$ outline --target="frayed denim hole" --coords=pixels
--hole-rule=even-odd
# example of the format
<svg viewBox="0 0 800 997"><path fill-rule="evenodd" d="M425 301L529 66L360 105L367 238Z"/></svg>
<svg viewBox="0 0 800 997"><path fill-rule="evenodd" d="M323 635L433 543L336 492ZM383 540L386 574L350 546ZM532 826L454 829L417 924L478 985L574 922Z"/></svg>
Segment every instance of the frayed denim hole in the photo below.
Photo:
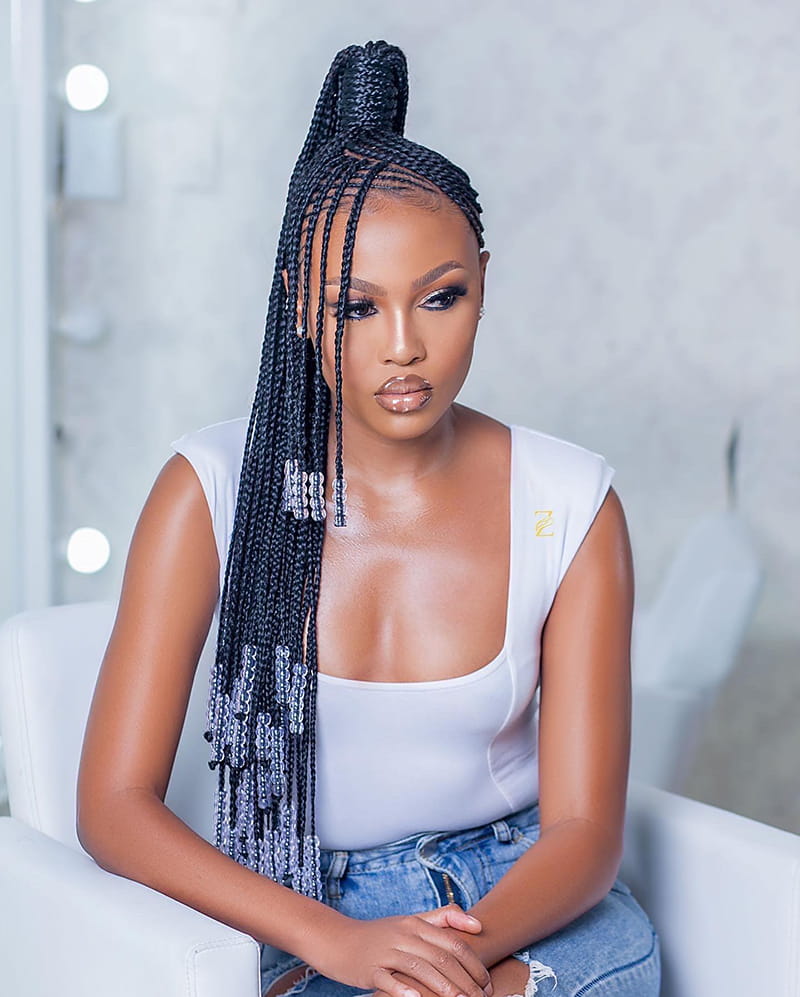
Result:
<svg viewBox="0 0 800 997"><path fill-rule="evenodd" d="M529 976L522 994L511 996L515 997L536 997L539 993L539 984L545 980L552 980L552 986L548 992L557 989L557 977L555 971L550 967L532 958L526 950L519 950L511 955L529 966Z"/></svg>
<svg viewBox="0 0 800 997"><path fill-rule="evenodd" d="M319 975L320 972L307 965L304 975L294 984L287 990L279 992L275 997L291 997L293 995L302 993L306 988L310 980Z"/></svg>
<svg viewBox="0 0 800 997"><path fill-rule="evenodd" d="M303 964L304 960L299 957L289 954L287 954L284 958L266 967L260 964L261 986L262 992L266 990L278 979L285 974ZM261 953L262 960L266 946L262 946Z"/></svg>

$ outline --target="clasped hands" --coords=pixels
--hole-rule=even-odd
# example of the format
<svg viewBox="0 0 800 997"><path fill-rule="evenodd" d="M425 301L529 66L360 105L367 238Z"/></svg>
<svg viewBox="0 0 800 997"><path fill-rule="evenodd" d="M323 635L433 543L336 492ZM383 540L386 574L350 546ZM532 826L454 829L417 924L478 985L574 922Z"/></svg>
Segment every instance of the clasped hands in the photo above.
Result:
<svg viewBox="0 0 800 997"><path fill-rule="evenodd" d="M442 997L492 997L493 989L489 971L463 936L464 931L476 935L483 929L480 921L452 902L443 907L417 914L388 917L364 921L348 918L340 930L328 936L326 950L314 967L323 974L360 989L374 990L368 997L422 997L415 985L421 984Z"/></svg>

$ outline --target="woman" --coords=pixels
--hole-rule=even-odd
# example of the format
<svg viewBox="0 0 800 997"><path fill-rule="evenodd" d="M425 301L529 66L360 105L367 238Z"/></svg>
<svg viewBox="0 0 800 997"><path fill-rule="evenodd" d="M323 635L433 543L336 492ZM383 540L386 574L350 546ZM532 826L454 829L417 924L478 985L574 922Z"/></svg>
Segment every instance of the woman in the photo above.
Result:
<svg viewBox="0 0 800 997"><path fill-rule="evenodd" d="M614 471L599 454L532 429L507 425L454 402L469 369L484 293L487 262L477 197L466 174L440 155L403 138L408 78L403 52L383 41L343 49L330 68L289 187L273 280L259 377L251 415L181 436L147 499L132 540L117 614L87 727L78 791L80 841L98 862L247 932L262 943L261 993L330 997L372 990L381 997L498 997L553 989L565 994L658 994L659 940L645 913L619 878L630 738L630 630L633 590L630 548L622 506L609 483ZM193 833L163 802L200 651L215 619L219 627L205 733L218 777L215 847Z"/></svg>

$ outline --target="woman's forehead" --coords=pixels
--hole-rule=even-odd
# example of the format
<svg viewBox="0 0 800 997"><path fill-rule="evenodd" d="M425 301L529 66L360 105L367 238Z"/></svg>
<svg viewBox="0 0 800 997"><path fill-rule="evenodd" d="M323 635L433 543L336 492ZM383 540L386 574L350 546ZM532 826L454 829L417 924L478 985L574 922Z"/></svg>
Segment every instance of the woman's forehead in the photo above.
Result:
<svg viewBox="0 0 800 997"><path fill-rule="evenodd" d="M384 191L370 191L366 197L356 224L353 259L359 266L404 263L409 255L426 256L428 251L440 255L447 247L463 256L478 256L479 248L474 232L463 212L446 195L440 194L435 201L420 202L417 198L387 195ZM350 203L339 207L332 221L327 256L326 275L339 273L346 230L352 207ZM312 249L312 281L320 271L325 215L321 214L315 227ZM305 251L305 237L300 254Z"/></svg>

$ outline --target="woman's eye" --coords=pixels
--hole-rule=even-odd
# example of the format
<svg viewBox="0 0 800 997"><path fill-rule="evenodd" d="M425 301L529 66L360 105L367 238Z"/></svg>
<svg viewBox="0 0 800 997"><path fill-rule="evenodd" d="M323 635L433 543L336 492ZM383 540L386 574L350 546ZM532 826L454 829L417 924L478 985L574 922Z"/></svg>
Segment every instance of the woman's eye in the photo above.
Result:
<svg viewBox="0 0 800 997"><path fill-rule="evenodd" d="M357 320L365 318L371 313L372 302L368 299L353 298L346 301L344 309L344 313L345 319L355 319ZM333 316L337 313L338 301L333 301L329 306Z"/></svg>
<svg viewBox="0 0 800 997"><path fill-rule="evenodd" d="M367 299L356 299L352 301L348 301L345 307L345 317L359 319L364 318L371 314L372 302Z"/></svg>
<svg viewBox="0 0 800 997"><path fill-rule="evenodd" d="M431 310L446 310L452 307L457 299L467 294L467 288L462 285L458 285L439 290L423 302L426 307L433 306Z"/></svg>

